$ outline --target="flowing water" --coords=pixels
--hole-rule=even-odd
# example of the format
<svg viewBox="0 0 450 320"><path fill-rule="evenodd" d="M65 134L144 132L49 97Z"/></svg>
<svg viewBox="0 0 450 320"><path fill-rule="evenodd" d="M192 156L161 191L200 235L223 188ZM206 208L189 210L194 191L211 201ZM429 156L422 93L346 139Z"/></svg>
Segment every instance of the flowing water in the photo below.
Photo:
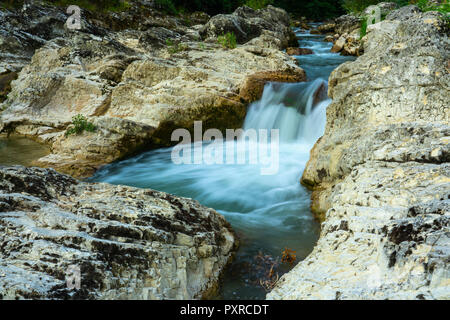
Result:
<svg viewBox="0 0 450 320"><path fill-rule="evenodd" d="M315 141L324 133L327 106L330 102L326 95L328 76L334 68L350 58L330 53L331 44L321 41L324 37L298 32L301 47L311 48L316 54L296 57L308 75L308 83L285 84L273 83L266 86L261 100L251 105L245 120L244 129L279 129L279 169L276 175L261 175L261 165L250 163L252 149L263 146L261 141L230 140L224 142L226 148L243 148L247 151L245 164L174 164L171 157L172 148L150 151L133 158L106 166L89 180L154 189L198 200L203 205L214 208L225 216L240 237L240 247L232 264L225 273L219 298L230 299L264 299L266 292L260 281L274 279L267 276L272 265L280 276L293 266L279 263L282 252L286 247L295 251L297 261L304 259L311 251L318 238L319 225L310 212L310 193L298 183ZM212 156L204 150L207 143L195 143L191 152L201 151L206 159Z"/></svg>

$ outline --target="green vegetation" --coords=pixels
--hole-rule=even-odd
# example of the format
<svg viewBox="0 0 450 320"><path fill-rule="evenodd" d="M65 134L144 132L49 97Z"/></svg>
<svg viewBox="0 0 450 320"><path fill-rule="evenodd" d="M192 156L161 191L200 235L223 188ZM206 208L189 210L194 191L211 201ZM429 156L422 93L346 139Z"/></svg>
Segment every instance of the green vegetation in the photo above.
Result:
<svg viewBox="0 0 450 320"><path fill-rule="evenodd" d="M156 6L168 14L182 14L197 11L202 11L212 15L231 12L241 5L246 5L255 9L260 9L265 7L270 4L286 9L292 16L304 16L310 19L321 21L338 16L346 12L353 13L360 13L370 5L377 4L384 0L278 0L155 0ZM133 0L45 0L45 2L61 6L77 5L83 8L93 11L123 11L130 7ZM448 16L450 9L450 5L448 0L442 0L439 5L429 0L390 0L395 2L400 6L411 4L415 4L425 11L435 10L443 13ZM0 5L8 8L21 6L24 0L0 0Z"/></svg>
<svg viewBox="0 0 450 320"><path fill-rule="evenodd" d="M158 8L166 13L174 15L178 13L178 11L175 6L172 0L156 0L155 3L157 7Z"/></svg>
<svg viewBox="0 0 450 320"><path fill-rule="evenodd" d="M110 11L114 12L118 12L126 10L131 6L129 2L125 0L44 0L45 3L51 4L56 6L67 7L71 5L76 5L82 8L92 11L97 11L106 12ZM23 0L0 0L0 5L1 5L7 8L15 8L19 7L23 5ZM166 1L172 1L168 0Z"/></svg>
<svg viewBox="0 0 450 320"><path fill-rule="evenodd" d="M176 43L172 40L171 39L167 39L166 42L167 48L168 46L168 51L170 54L174 54L180 52L185 51L189 48L184 44L180 43Z"/></svg>
<svg viewBox="0 0 450 320"><path fill-rule="evenodd" d="M222 47L230 49L232 49L236 48L237 44L236 37L234 33L227 33L218 37L218 43L222 45Z"/></svg>
<svg viewBox="0 0 450 320"><path fill-rule="evenodd" d="M442 3L438 4L432 2L428 0L418 0L414 1L411 2L414 2L423 12L430 11L437 11L447 15L447 19L448 18L450 11L450 3L447 2L449 1L443 1Z"/></svg>
<svg viewBox="0 0 450 320"><path fill-rule="evenodd" d="M442 13L446 15L447 20L450 20L449 11L450 13L450 4L446 1L440 4L437 4L428 0L397 0L399 7L405 5L414 4L418 6L423 12L430 11L437 11ZM351 5L345 8L356 8L361 11L367 8L369 1L373 4L379 3L383 1L359 0L344 0L344 6ZM360 38L363 38L366 34L368 25L375 23L375 21L369 22L367 17L363 17L362 22L361 20ZM381 15L381 21L385 20L385 15ZM356 13L360 11L350 11Z"/></svg>
<svg viewBox="0 0 450 320"><path fill-rule="evenodd" d="M400 7L412 4L416 5L423 11L438 11L447 15L450 11L450 5L447 0L444 0L439 4L429 0L391 0L392 2L396 2L399 7ZM359 13L369 6L377 4L385 0L343 0L342 3L343 8L349 13Z"/></svg>
<svg viewBox="0 0 450 320"><path fill-rule="evenodd" d="M85 131L89 132L93 132L97 129L93 123L89 122L88 121L86 117L80 114L78 114L72 118L72 126L67 129L65 135L67 137L74 134L78 135L83 133Z"/></svg>
<svg viewBox="0 0 450 320"><path fill-rule="evenodd" d="M264 8L274 3L274 1L272 0L246 0L245 5L246 5L251 8L255 9L255 10Z"/></svg>

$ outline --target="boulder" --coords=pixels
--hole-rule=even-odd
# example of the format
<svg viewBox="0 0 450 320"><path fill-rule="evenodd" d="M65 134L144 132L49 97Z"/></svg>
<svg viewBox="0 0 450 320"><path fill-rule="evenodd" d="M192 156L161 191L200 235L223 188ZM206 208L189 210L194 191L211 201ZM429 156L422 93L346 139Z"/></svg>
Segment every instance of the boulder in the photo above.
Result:
<svg viewBox="0 0 450 320"><path fill-rule="evenodd" d="M236 238L229 225L222 216L212 209L205 208L196 201L177 197L153 190L82 182L48 169L17 167L0 167L0 299L133 299L144 300L167 299L197 299L210 297L218 287L219 276L230 259L236 247ZM76 285L77 281L68 280L72 270L79 272L79 288L70 287L67 283Z"/></svg>
<svg viewBox="0 0 450 320"><path fill-rule="evenodd" d="M343 48L346 42L346 37L342 36L337 40L335 41L332 48L331 47L331 52L336 53L340 52Z"/></svg>
<svg viewBox="0 0 450 320"><path fill-rule="evenodd" d="M335 19L335 33L342 35L345 34L349 34L355 30L359 29L361 25L361 20L358 16L351 15L347 14L349 15L344 15L339 17Z"/></svg>
<svg viewBox="0 0 450 320"><path fill-rule="evenodd" d="M449 275L450 271L450 210L449 193L450 151L449 74L448 70L449 28L443 15L437 12L418 12L415 8L407 7L393 12L382 22L369 26L363 54L353 62L346 62L333 71L329 80L329 96L334 100L328 107L325 134L315 145L303 174L302 183L313 190L312 209L323 222L319 241L312 254L281 279L274 290L267 296L271 299L450 299Z"/></svg>
<svg viewBox="0 0 450 320"><path fill-rule="evenodd" d="M262 96L265 85L269 82L279 82L290 83L301 82L306 81L306 73L302 70L297 70L288 70L281 72L258 72L249 76L245 80L244 84L240 90L240 95L245 101L252 102L258 100Z"/></svg>
<svg viewBox="0 0 450 320"><path fill-rule="evenodd" d="M263 31L273 32L273 36L281 41L280 49L284 49L288 46L298 46L296 37L290 27L290 18L288 13L284 10L270 5L263 9L255 10L246 6L240 7L231 14L220 14L213 17L208 22L200 31L200 35L204 40L208 39L213 40L222 35L228 33L233 33L236 37L237 43L242 44L249 42L249 41L262 35Z"/></svg>
<svg viewBox="0 0 450 320"><path fill-rule="evenodd" d="M374 11L377 7L380 11L380 14L382 17L385 16L398 7L397 3L393 2L381 2L377 4L369 6L363 11L362 15L364 16L368 16L373 15Z"/></svg>
<svg viewBox="0 0 450 320"><path fill-rule="evenodd" d="M311 49L305 48L296 48L290 47L286 49L286 53L289 55L307 55L314 54L314 53Z"/></svg>
<svg viewBox="0 0 450 320"><path fill-rule="evenodd" d="M336 24L333 22L328 22L330 23L325 23L319 26L317 29L320 33L325 34L334 34L335 32Z"/></svg>

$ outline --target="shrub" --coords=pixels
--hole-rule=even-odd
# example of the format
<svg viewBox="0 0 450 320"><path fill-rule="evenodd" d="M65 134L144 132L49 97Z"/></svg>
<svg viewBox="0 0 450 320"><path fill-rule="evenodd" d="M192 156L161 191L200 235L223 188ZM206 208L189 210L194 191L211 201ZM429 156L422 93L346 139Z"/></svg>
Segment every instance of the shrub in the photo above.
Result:
<svg viewBox="0 0 450 320"><path fill-rule="evenodd" d="M183 44L179 43L174 43L173 40L169 39L166 39L166 44L168 48L168 52L171 54L173 54L187 50L187 46Z"/></svg>
<svg viewBox="0 0 450 320"><path fill-rule="evenodd" d="M237 44L237 42L235 34L233 33L228 32L228 33L218 37L218 43L222 45L222 47L230 49L232 49L236 48Z"/></svg>
<svg viewBox="0 0 450 320"><path fill-rule="evenodd" d="M415 0L417 1L412 1L423 11L436 11L440 12L444 14L448 17L448 16L450 12L450 5L447 0L442 3L435 3L428 0Z"/></svg>
<svg viewBox="0 0 450 320"><path fill-rule="evenodd" d="M269 5L273 4L273 0L247 0L245 3L245 5L256 10L264 8L268 6Z"/></svg>
<svg viewBox="0 0 450 320"><path fill-rule="evenodd" d="M176 15L178 12L172 0L156 0L155 3L157 8L169 14L171 14Z"/></svg>
<svg viewBox="0 0 450 320"><path fill-rule="evenodd" d="M78 114L72 118L72 126L66 130L65 137L75 134L78 135L83 133L85 131L89 132L93 132L97 129L93 123L89 122L88 121L86 117L80 114Z"/></svg>

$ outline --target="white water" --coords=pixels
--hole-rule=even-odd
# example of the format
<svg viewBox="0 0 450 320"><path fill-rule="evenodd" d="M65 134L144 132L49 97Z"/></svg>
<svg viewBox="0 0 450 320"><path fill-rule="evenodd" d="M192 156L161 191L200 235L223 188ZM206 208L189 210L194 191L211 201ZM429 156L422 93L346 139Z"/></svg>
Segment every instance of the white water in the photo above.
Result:
<svg viewBox="0 0 450 320"><path fill-rule="evenodd" d="M255 267L255 257L259 252L276 257L280 256L282 250L286 247L296 250L297 259L302 259L310 253L318 237L319 225L313 218L309 208L310 204L310 194L299 182L311 148L324 131L327 107L331 101L326 97L326 80L330 72L346 59L329 52L331 44L322 42L320 37L302 34L300 45L315 50L315 55L297 57L301 65L306 71L310 81L305 83L287 84L267 84L261 100L251 105L245 120L244 129L280 129L280 140L279 171L277 175L265 176L260 174L260 166L248 163L240 165L217 164L213 165L174 165L171 160L171 148L146 152L136 157L112 164L99 171L91 180L155 189L186 197L194 198L204 205L215 209L222 213L241 237L241 246L232 267L226 272L221 295L222 298L258 299L265 297L265 291L251 280L255 280L251 273ZM225 144L245 144L245 141L229 141Z"/></svg>

